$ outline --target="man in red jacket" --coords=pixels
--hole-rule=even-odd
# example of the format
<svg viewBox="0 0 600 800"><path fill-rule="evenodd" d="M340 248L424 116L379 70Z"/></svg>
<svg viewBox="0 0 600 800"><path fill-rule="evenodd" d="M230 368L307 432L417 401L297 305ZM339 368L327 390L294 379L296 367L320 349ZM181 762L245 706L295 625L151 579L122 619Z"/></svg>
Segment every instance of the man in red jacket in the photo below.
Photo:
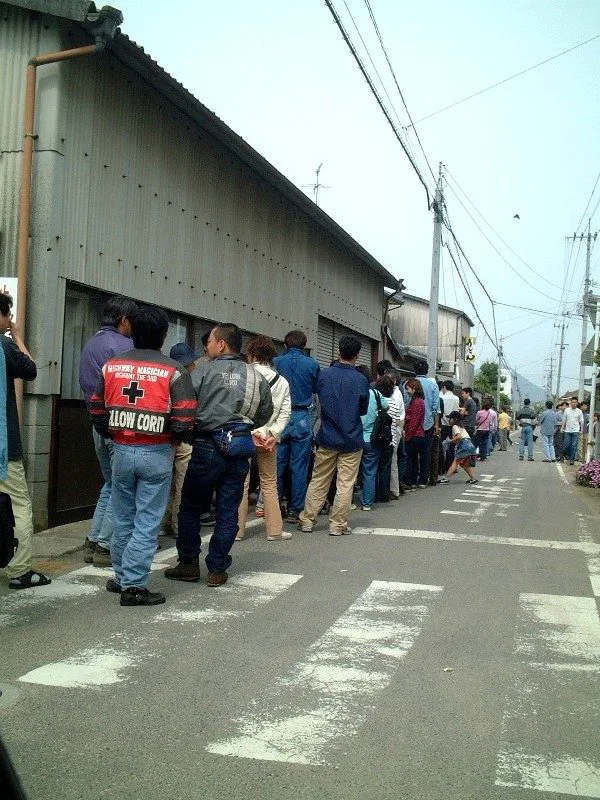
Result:
<svg viewBox="0 0 600 800"><path fill-rule="evenodd" d="M166 508L171 480L173 460L173 445L191 439L196 409L196 399L190 375L182 366L160 352L168 330L168 317L161 309L147 307L139 310L132 323L133 349L109 359L102 369L101 377L90 401L90 415L95 428L101 436L110 436L114 444L111 503L114 517L114 532L111 542L111 558L116 578L108 580L107 589L121 594L121 606L153 605L166 602L163 594L150 592L146 589L151 562L157 546L160 524Z"/></svg>

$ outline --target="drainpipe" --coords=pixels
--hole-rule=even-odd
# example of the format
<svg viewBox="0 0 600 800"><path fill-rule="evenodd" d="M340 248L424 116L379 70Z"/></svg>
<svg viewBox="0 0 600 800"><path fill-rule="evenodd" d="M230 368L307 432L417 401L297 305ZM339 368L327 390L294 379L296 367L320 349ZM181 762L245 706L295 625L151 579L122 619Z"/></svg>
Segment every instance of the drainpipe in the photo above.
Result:
<svg viewBox="0 0 600 800"><path fill-rule="evenodd" d="M24 120L24 136L17 250L17 324L25 338L29 232L31 211L31 188L34 142L37 137L34 130L37 67L101 52L105 47L108 40L114 38L118 26L124 20L120 10L106 6L98 13L89 14L85 24L95 38L95 44L67 50L35 56L29 60L26 71L26 86ZM23 382L18 380L15 387L19 420L23 424Z"/></svg>

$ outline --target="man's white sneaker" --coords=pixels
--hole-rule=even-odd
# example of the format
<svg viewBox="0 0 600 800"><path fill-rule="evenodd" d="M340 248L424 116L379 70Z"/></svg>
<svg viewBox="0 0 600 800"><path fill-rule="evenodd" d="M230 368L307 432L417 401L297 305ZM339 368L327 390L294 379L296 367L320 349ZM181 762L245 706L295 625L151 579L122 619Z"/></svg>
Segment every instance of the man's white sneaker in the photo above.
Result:
<svg viewBox="0 0 600 800"><path fill-rule="evenodd" d="M284 531L279 535L277 536L267 536L267 541L273 541L290 540L292 537L292 533Z"/></svg>

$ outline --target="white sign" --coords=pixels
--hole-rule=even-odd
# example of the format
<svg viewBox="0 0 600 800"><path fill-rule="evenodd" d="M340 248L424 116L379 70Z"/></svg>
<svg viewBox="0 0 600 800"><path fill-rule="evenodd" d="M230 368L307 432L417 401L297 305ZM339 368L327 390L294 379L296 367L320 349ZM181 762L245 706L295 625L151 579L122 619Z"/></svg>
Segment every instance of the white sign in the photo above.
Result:
<svg viewBox="0 0 600 800"><path fill-rule="evenodd" d="M476 341L476 337L467 337L464 339L465 345L465 361L468 363L472 363L476 360L475 345Z"/></svg>

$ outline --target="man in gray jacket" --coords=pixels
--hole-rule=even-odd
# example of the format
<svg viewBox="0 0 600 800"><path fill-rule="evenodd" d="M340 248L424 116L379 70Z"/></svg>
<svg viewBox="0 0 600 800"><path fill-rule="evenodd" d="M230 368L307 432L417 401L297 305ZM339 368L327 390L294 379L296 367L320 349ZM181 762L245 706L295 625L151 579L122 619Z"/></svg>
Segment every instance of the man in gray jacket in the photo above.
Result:
<svg viewBox="0 0 600 800"><path fill-rule="evenodd" d="M245 478L249 468L249 458L253 447L251 431L267 423L274 411L269 384L251 365L245 364L240 355L242 340L240 329L234 323L219 323L211 332L205 348L210 361L200 365L192 374L198 404L192 453L183 486L178 521L178 565L165 571L166 578L183 581L199 581L200 516L210 511L213 495L216 491L216 522L205 561L208 569L206 585L216 587L225 583L232 560L229 554L238 530L238 508L242 499Z"/></svg>

